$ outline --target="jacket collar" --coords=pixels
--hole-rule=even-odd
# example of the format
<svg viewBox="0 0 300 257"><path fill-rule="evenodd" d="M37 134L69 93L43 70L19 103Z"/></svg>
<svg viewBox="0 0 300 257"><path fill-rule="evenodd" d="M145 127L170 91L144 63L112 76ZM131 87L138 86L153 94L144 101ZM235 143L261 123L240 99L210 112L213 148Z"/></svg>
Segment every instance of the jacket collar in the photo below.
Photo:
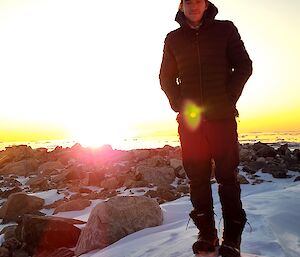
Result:
<svg viewBox="0 0 300 257"><path fill-rule="evenodd" d="M216 6L213 3L209 2L208 3L208 7L203 16L202 21L202 25L206 25L210 23L214 20L216 15L218 14L218 10ZM186 19L183 12L180 10L179 9L176 15L175 19L176 23L177 21L181 27L188 27L189 29L189 26L186 21Z"/></svg>

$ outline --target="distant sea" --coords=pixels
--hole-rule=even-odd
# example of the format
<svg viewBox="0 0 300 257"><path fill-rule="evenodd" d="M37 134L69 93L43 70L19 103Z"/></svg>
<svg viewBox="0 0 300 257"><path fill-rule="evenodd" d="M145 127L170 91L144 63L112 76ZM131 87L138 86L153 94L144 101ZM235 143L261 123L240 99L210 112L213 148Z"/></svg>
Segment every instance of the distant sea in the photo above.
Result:
<svg viewBox="0 0 300 257"><path fill-rule="evenodd" d="M278 132L264 133L260 132L242 133L239 134L239 142L242 144L259 142L267 143L276 148L283 144L288 144L291 150L292 149L300 148L300 131L291 131L287 132ZM136 149L153 148L159 148L165 145L176 146L180 145L178 136L172 136L143 137L137 137L127 138L117 143L111 145L113 149L124 150ZM33 148L46 148L50 150L50 151L54 149L58 146L62 146L63 148L70 147L77 143L81 143L73 140L42 140L40 141L34 141L12 142L0 142L0 150L4 150L6 146L7 147L14 145L25 145L30 146ZM83 147L89 147L86 145L82 144Z"/></svg>

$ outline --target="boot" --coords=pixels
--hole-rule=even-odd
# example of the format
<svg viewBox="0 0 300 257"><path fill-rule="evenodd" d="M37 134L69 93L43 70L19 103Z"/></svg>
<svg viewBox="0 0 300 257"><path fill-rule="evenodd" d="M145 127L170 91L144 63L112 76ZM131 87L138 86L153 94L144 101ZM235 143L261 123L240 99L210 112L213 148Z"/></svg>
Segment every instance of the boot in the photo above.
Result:
<svg viewBox="0 0 300 257"><path fill-rule="evenodd" d="M193 244L193 247L192 247L194 254L198 254L203 252L212 253L216 251L216 247L219 246L219 242L217 234L217 230L215 228L215 223L213 214L207 214L196 211L198 210L193 210L190 214L191 219L192 219L196 226L199 230L198 237L197 241Z"/></svg>
<svg viewBox="0 0 300 257"><path fill-rule="evenodd" d="M223 239L222 244L219 250L219 254L223 257L241 257L240 252L241 238L244 227L247 220L246 217L244 210L242 210L242 214L243 214L239 219L235 218L235 219L228 217L224 216L224 224Z"/></svg>
<svg viewBox="0 0 300 257"><path fill-rule="evenodd" d="M221 246L219 252L222 257L241 257L240 253L241 237L246 221L247 221L245 212L242 207L242 203L240 197L241 190L239 185L236 180L231 182L225 181L219 185L219 191L220 199L222 206L222 210L224 222L223 241Z"/></svg>

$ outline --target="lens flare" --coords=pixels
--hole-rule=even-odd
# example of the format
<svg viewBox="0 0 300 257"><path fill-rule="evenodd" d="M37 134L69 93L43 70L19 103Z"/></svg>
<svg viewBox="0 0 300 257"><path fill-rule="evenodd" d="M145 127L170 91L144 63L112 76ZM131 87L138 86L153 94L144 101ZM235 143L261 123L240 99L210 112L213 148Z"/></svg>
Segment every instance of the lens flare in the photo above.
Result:
<svg viewBox="0 0 300 257"><path fill-rule="evenodd" d="M185 102L184 107L184 112L183 110L184 118L185 122L190 129L192 130L196 130L200 124L203 111L203 108L202 108L192 101L190 100L189 100Z"/></svg>

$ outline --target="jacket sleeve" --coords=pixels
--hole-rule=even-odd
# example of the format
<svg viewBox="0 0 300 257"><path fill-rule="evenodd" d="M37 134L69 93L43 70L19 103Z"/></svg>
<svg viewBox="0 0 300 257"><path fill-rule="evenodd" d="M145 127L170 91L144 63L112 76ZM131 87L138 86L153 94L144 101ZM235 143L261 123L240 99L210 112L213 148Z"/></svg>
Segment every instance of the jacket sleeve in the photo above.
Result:
<svg viewBox="0 0 300 257"><path fill-rule="evenodd" d="M242 41L237 29L231 21L232 31L229 38L227 50L228 57L231 68L231 73L228 84L228 92L230 100L235 104L238 100L247 81L252 73L252 62L245 48L243 41Z"/></svg>
<svg viewBox="0 0 300 257"><path fill-rule="evenodd" d="M169 45L168 35L165 40L163 54L159 77L160 81L161 88L165 93L169 100L171 108L176 112L179 112L181 107L181 100L180 87L178 83L178 72L176 60L169 46Z"/></svg>

